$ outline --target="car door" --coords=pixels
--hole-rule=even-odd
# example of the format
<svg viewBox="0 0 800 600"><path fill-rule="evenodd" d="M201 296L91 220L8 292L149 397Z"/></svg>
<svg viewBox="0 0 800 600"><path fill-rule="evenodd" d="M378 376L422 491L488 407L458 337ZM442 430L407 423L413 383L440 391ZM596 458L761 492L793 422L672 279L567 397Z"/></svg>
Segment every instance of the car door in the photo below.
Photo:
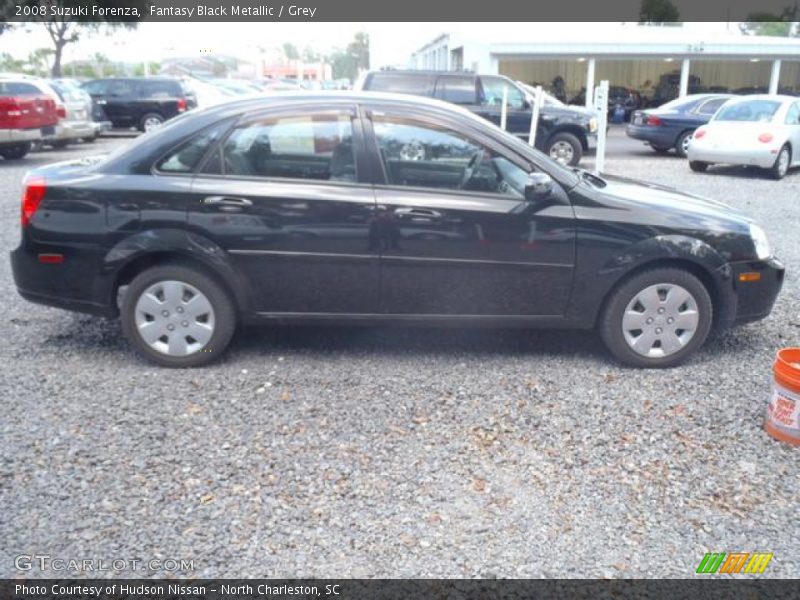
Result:
<svg viewBox="0 0 800 600"><path fill-rule="evenodd" d="M135 85L133 81L124 79L114 79L109 81L105 90L104 101L101 103L108 119L113 123L115 127L134 127L139 125L139 114L136 106L135 89Z"/></svg>
<svg viewBox="0 0 800 600"><path fill-rule="evenodd" d="M369 245L369 233L375 205L371 184L362 182L365 169L361 148L361 130L355 107L350 104L315 105L303 103L296 108L277 109L244 118L229 132L195 179L192 190L193 200L188 219L190 228L220 246L251 285L254 311L271 315L377 313L379 256Z"/></svg>
<svg viewBox="0 0 800 600"><path fill-rule="evenodd" d="M383 172L375 187L377 207L370 233L370 246L381 253L381 303L383 312L391 314L442 315L558 316L564 313L572 285L575 257L575 234L573 212L565 191L557 185L550 205L534 207L523 198L530 165L503 146L454 119L406 108L402 111L375 106L366 111L365 129Z"/></svg>

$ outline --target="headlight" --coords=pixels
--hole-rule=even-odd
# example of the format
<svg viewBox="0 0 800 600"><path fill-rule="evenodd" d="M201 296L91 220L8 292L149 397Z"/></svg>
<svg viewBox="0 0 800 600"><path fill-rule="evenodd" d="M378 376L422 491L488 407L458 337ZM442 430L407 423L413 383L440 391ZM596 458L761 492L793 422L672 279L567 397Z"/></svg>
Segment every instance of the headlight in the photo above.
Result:
<svg viewBox="0 0 800 600"><path fill-rule="evenodd" d="M769 258L771 255L769 244L766 234L762 228L755 224L750 224L750 233L755 249L756 254L758 259L763 260Z"/></svg>
<svg viewBox="0 0 800 600"><path fill-rule="evenodd" d="M592 117L589 122L589 133L593 133L597 132L598 128L598 122L596 118Z"/></svg>

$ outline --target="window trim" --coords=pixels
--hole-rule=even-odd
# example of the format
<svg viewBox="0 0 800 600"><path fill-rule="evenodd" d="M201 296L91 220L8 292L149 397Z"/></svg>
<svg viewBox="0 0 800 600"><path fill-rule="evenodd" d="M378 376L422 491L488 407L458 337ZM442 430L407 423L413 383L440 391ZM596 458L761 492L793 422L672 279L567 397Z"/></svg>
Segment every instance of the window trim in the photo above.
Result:
<svg viewBox="0 0 800 600"><path fill-rule="evenodd" d="M451 119L437 115L437 120L431 119L430 115L406 109L392 109L375 104L365 107L364 113L366 126L365 132L372 155L376 158L382 180L373 182L375 189L383 190L416 191L430 193L442 196L462 195L468 197L478 197L520 202L520 199L498 193L491 192L436 188L417 186L407 186L390 182L387 170L382 157L373 125L373 114L385 112L393 118L429 123L433 125L444 126L462 135L495 152L516 166L528 172L534 169L547 172L536 164L525 159L492 139L470 128L459 129ZM555 180L556 185L563 185Z"/></svg>

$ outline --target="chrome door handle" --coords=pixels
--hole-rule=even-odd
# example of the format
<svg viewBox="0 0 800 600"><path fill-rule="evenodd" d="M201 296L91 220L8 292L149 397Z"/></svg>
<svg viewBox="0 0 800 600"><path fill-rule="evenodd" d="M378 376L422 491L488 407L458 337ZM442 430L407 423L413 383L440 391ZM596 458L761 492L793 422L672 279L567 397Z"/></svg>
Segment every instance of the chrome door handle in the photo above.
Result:
<svg viewBox="0 0 800 600"><path fill-rule="evenodd" d="M253 202L245 198L241 198L224 196L209 196L202 200L202 205L224 212L240 212L248 208L252 207Z"/></svg>
<svg viewBox="0 0 800 600"><path fill-rule="evenodd" d="M399 216L433 219L439 219L443 216L441 212L432 209L414 208L408 208L403 207L395 209L394 213Z"/></svg>

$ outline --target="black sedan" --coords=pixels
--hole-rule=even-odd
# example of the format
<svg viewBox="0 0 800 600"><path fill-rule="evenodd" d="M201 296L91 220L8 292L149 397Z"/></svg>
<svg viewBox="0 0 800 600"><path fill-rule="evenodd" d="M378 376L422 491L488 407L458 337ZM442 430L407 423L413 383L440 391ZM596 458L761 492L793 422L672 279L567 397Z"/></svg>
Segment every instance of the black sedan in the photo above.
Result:
<svg viewBox="0 0 800 600"><path fill-rule="evenodd" d="M665 153L673 149L679 157L686 157L688 146L695 129L707 123L718 109L728 100L736 96L728 94L695 94L676 99L657 108L636 111L632 114L630 122L625 129L629 137L647 142L656 152Z"/></svg>
<svg viewBox="0 0 800 600"><path fill-rule="evenodd" d="M21 244L11 255L18 292L31 301L108 317L121 316L122 328L133 347L158 364L177 368L210 362L225 350L237 326L253 323L413 323L597 329L613 354L627 364L648 367L674 366L702 346L712 326L726 327L767 317L781 286L785 270L770 252L764 232L744 216L723 205L669 189L567 168L466 110L434 100L375 93L303 93L242 100L179 117L108 157L52 165L31 171L24 182Z"/></svg>

